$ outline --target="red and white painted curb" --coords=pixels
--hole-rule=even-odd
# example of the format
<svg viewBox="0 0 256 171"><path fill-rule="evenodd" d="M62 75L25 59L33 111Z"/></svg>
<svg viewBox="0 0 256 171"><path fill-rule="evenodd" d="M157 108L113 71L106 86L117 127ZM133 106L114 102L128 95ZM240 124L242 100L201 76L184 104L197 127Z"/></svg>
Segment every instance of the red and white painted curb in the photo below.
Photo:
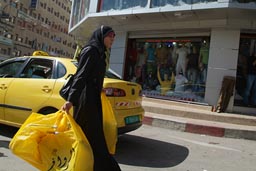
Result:
<svg viewBox="0 0 256 171"><path fill-rule="evenodd" d="M173 130L177 130L179 131L193 133L206 135L220 137L236 138L243 139L256 140L256 130L246 130L230 128L219 127L210 125L198 124L190 123L182 121L176 120L172 120L164 118L148 116L144 116L143 123L143 124L158 127L165 128Z"/></svg>

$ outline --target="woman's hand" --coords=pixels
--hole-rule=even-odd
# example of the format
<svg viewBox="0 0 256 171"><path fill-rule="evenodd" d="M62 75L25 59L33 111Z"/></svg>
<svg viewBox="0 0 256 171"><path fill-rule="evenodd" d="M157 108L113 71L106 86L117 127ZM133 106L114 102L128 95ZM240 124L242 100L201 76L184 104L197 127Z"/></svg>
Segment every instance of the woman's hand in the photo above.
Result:
<svg viewBox="0 0 256 171"><path fill-rule="evenodd" d="M61 110L65 111L68 115L69 114L69 110L73 107L73 104L70 102L68 101L67 100L61 108Z"/></svg>

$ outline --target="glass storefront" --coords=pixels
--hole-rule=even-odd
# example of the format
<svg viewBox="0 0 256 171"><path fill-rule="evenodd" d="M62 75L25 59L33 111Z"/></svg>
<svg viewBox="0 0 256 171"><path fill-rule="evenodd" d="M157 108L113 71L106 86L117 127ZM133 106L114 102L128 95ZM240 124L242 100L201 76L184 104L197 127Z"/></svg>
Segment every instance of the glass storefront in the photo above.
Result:
<svg viewBox="0 0 256 171"><path fill-rule="evenodd" d="M237 75L235 99L234 105L236 106L251 107L256 107L256 34L241 34L238 60L237 71Z"/></svg>
<svg viewBox="0 0 256 171"><path fill-rule="evenodd" d="M133 39L129 39L126 56L124 79L139 83L143 89L143 94L148 97L152 97L180 101L189 101L193 102L204 103L205 87L207 73L209 53L209 37L184 37L182 38L171 38Z"/></svg>

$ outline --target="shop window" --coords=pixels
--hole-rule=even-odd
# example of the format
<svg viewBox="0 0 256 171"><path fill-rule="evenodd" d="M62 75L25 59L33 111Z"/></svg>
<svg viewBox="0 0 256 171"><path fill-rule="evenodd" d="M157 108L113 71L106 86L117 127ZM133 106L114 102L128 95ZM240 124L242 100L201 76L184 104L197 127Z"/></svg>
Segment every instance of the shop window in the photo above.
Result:
<svg viewBox="0 0 256 171"><path fill-rule="evenodd" d="M240 41L239 53L238 60L236 82L236 88L234 105L236 106L251 107L256 107L256 34L241 34Z"/></svg>
<svg viewBox="0 0 256 171"><path fill-rule="evenodd" d="M150 39L129 39L126 55L125 66L124 79L141 84L144 96L175 100L190 101L204 103L205 86L206 82L209 53L209 37L190 37L188 38L164 38L158 39L154 38Z"/></svg>

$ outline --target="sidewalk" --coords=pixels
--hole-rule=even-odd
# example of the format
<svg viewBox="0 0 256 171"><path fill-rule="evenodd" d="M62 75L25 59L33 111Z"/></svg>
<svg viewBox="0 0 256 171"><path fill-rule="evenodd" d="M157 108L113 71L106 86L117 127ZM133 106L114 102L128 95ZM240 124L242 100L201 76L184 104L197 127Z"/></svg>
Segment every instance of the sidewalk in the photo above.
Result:
<svg viewBox="0 0 256 171"><path fill-rule="evenodd" d="M186 132L201 134L220 137L238 138L241 139L256 140L256 116L250 116L237 114L225 113L221 113L211 112L211 106L206 106L186 103L157 99L143 97L142 105L145 110L145 117L143 121L144 124L175 130Z"/></svg>

